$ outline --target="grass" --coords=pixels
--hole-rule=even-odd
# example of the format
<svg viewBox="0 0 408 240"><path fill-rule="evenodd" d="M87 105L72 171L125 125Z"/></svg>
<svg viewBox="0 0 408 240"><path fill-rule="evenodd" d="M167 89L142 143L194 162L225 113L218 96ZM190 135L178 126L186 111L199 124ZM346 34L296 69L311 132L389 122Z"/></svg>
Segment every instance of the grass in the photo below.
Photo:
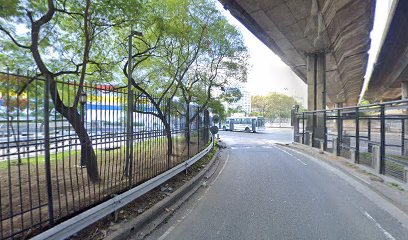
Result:
<svg viewBox="0 0 408 240"><path fill-rule="evenodd" d="M398 183L392 182L388 182L388 184L389 186L397 189L401 191L405 191L404 188L401 187Z"/></svg>
<svg viewBox="0 0 408 240"><path fill-rule="evenodd" d="M203 165L207 165L211 160L218 149L218 145L216 144L215 143L213 149L209 152L201 159L191 166L190 169L194 170L198 170L197 171L201 169Z"/></svg>
<svg viewBox="0 0 408 240"><path fill-rule="evenodd" d="M56 219L62 218L110 197L114 194L127 190L129 186L129 178L125 177L126 147L124 146L118 149L114 149L107 151L99 146L96 150L99 171L101 180L95 183L88 181L86 169L77 167L80 160L80 150L75 149L58 152L51 151L51 181L53 194L54 214ZM34 224L39 222L42 215L42 220L46 219L47 213L47 189L45 169L45 155L39 155L21 158L22 164L17 164L17 158L10 161L0 161L0 168L1 214L4 219L9 218L9 209L13 209L14 214L18 214L11 219L15 228L22 228L23 222L25 228L31 224L31 218ZM134 143L133 148L134 154L132 176L132 186L135 186L167 170L168 165L167 148L167 137L156 137L156 138ZM187 159L187 146L184 136L177 135L173 137L173 154L170 159L170 166L174 166ZM200 143L198 148L197 139L192 137L190 148L191 156L195 155L205 145ZM5 237L11 233L9 220L2 220L2 231ZM201 166L206 159L210 160L212 155L208 154L197 166ZM37 207L32 213L28 210Z"/></svg>

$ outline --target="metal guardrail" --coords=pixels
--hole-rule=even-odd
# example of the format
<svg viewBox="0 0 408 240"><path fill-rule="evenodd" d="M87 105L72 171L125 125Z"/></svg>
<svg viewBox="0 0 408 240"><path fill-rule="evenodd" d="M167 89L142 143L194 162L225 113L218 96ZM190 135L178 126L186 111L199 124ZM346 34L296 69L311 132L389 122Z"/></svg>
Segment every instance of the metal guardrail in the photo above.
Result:
<svg viewBox="0 0 408 240"><path fill-rule="evenodd" d="M32 238L32 240L54 240L65 239L69 237L106 216L116 211L148 192L159 186L181 172L185 170L203 157L213 148L214 142L214 138L212 138L211 144L202 151L193 157L182 163L136 187L123 193L76 216Z"/></svg>

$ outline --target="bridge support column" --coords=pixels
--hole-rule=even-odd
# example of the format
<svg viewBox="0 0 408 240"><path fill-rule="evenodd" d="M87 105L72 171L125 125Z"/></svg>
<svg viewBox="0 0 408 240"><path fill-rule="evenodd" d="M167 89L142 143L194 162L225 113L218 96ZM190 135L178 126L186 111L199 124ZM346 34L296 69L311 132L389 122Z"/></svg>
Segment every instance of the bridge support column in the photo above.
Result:
<svg viewBox="0 0 408 240"><path fill-rule="evenodd" d="M407 119L403 119L402 122L402 132L401 136L402 144L401 154L404 156L408 156L408 142L406 139L406 134L408 130L408 121ZM408 83L407 81L403 81L402 83L401 81L401 100L408 99ZM403 115L408 115L408 111L407 110L403 110Z"/></svg>
<svg viewBox="0 0 408 240"><path fill-rule="evenodd" d="M326 56L324 52L320 53L313 53L307 55L307 74L308 96L308 110L310 111L321 110L326 109ZM312 133L312 146L317 147L320 145L316 140L319 140L323 142L324 146L326 146L326 137L325 114L322 112L313 115L309 115L307 121L307 130Z"/></svg>

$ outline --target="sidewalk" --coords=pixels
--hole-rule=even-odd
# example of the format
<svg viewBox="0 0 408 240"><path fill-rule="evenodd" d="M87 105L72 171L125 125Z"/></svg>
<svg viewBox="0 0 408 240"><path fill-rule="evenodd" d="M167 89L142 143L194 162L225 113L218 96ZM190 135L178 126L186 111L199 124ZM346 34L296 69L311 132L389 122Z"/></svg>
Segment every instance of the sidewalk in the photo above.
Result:
<svg viewBox="0 0 408 240"><path fill-rule="evenodd" d="M374 169L360 164L354 164L351 160L326 152L322 153L319 149L314 148L298 143L294 143L290 144L282 144L281 146L287 147L291 149L299 151L324 162L327 163L349 175L367 186L397 207L405 213L408 214L408 184L399 181L387 176L376 173Z"/></svg>

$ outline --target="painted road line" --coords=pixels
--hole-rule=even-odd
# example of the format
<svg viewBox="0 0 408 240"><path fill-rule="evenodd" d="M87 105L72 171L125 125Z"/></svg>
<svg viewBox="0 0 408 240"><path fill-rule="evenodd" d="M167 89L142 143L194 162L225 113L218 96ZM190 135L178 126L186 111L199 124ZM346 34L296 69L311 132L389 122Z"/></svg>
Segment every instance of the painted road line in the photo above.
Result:
<svg viewBox="0 0 408 240"><path fill-rule="evenodd" d="M307 163L306 163L297 157L285 150L280 148L281 147L273 146L276 148L291 156L298 161L304 165L307 166Z"/></svg>
<svg viewBox="0 0 408 240"><path fill-rule="evenodd" d="M379 228L384 235L386 239L391 240L395 240L395 238L380 225L368 212L364 211L363 210L363 214L371 221L375 224L377 228Z"/></svg>

